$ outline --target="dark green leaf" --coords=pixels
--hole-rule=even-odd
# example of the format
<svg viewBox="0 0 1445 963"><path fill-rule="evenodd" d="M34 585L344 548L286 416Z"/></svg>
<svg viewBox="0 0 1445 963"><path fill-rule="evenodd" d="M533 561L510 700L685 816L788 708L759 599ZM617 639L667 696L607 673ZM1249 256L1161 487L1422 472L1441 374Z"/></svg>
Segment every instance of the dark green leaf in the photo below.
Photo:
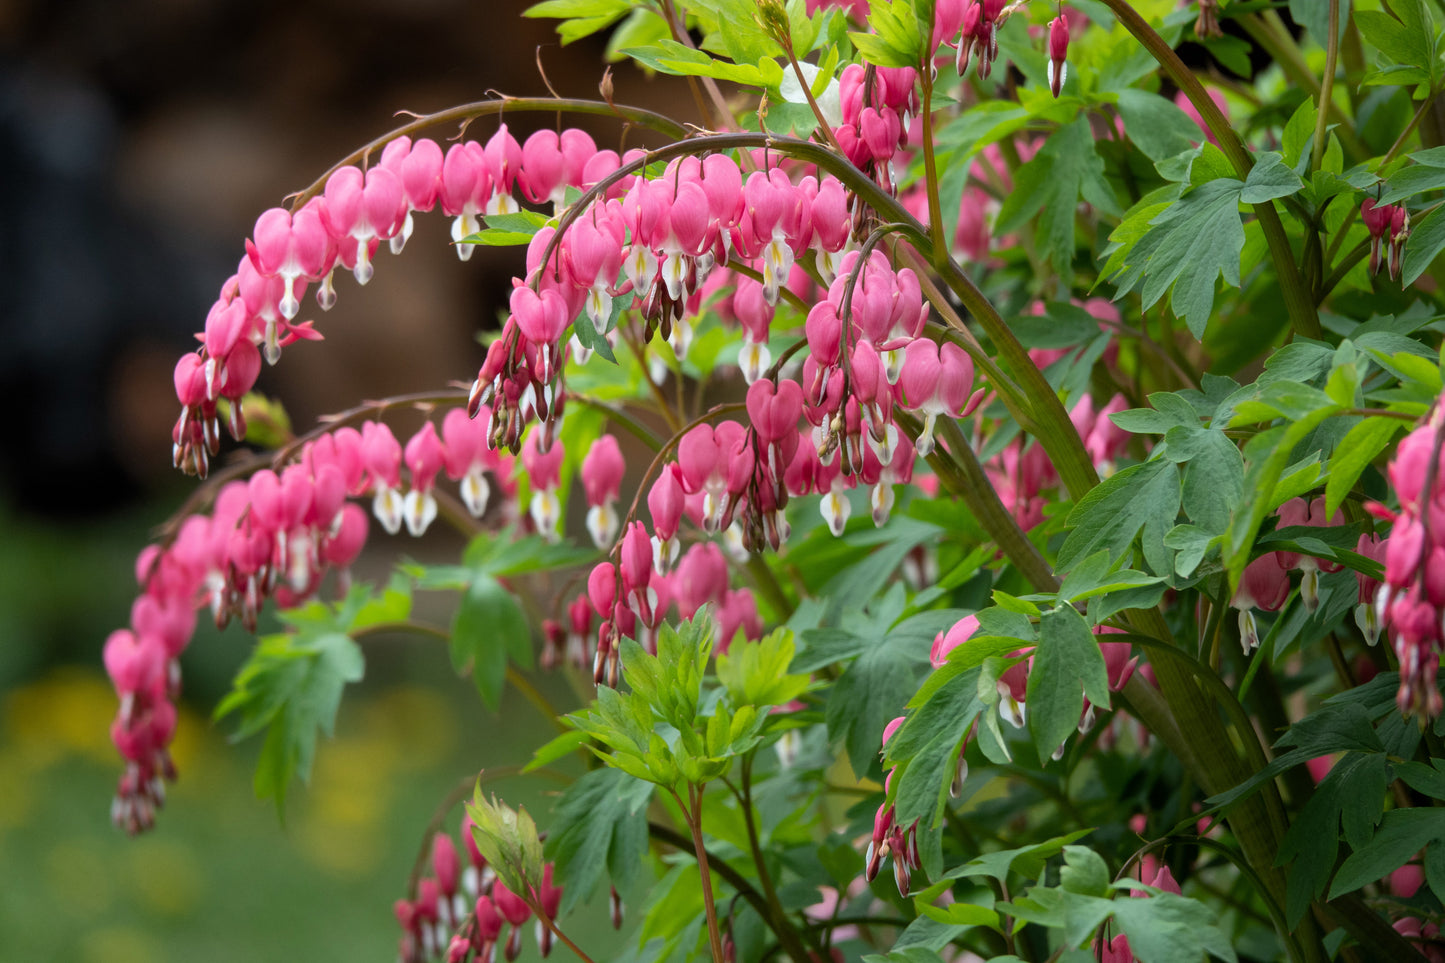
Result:
<svg viewBox="0 0 1445 963"><path fill-rule="evenodd" d="M1292 195L1303 189L1303 183L1295 172L1286 166L1281 155L1271 151L1256 155L1256 163L1247 176L1239 198L1243 203L1256 204Z"/></svg>
<svg viewBox="0 0 1445 963"><path fill-rule="evenodd" d="M1131 950L1140 961L1169 960L1200 960L1207 954L1230 962L1237 959L1231 940L1218 926L1215 913L1199 901L1168 892L1158 892L1146 898L1116 898L1112 905L1115 921L1128 937Z"/></svg>
<svg viewBox="0 0 1445 963"><path fill-rule="evenodd" d="M471 671L474 682L485 705L495 712L500 706L508 654L525 666L531 662L531 642L526 620L516 599L494 578L483 574L475 579L462 597L454 617L450 647L454 668L459 672ZM525 663L517 657L525 652Z"/></svg>
<svg viewBox="0 0 1445 963"><path fill-rule="evenodd" d="M1084 696L1103 710L1109 707L1108 674L1102 651L1084 619L1070 605L1061 606L1041 616L1039 638L1027 684L1027 723L1040 759L1045 761L1078 726L1082 714Z"/></svg>
<svg viewBox="0 0 1445 963"><path fill-rule="evenodd" d="M1445 810L1433 808L1394 809L1384 815L1379 829L1367 844L1355 850L1340 868L1330 888L1330 899L1352 892L1368 883L1379 880L1409 860L1428 844L1445 840Z"/></svg>
<svg viewBox="0 0 1445 963"><path fill-rule="evenodd" d="M1080 559L1102 549L1108 550L1111 558L1120 558L1130 547L1142 528L1157 530L1157 536L1145 540L1154 542L1156 558L1163 558L1162 537L1174 526L1180 503L1180 482L1177 467L1171 462L1160 459L1124 469L1102 482L1081 499L1069 515L1070 532L1059 552L1058 567L1066 571ZM1167 567L1156 566L1156 571L1168 571ZM1146 545L1146 558L1151 553Z"/></svg>
<svg viewBox="0 0 1445 963"><path fill-rule="evenodd" d="M255 776L255 790L261 798L274 798L279 812L283 809L288 783L297 774L306 781L311 771L318 731L331 735L344 684L361 680L365 665L360 648L347 634L324 626L263 637L236 677L232 691L217 709L218 717L239 712L238 738L267 730Z"/></svg>
<svg viewBox="0 0 1445 963"><path fill-rule="evenodd" d="M565 888L559 915L565 916L580 902L588 902L600 891L605 876L610 874L614 885L625 893L647 851L646 807L654 787L615 769L605 768L589 771L569 787L556 802L554 828L545 842L545 856L555 862L558 883Z"/></svg>
<svg viewBox="0 0 1445 963"><path fill-rule="evenodd" d="M1103 175L1103 162L1095 150L1093 135L1087 118L1081 117L1072 123L1063 126L1050 137L1038 154L1016 173L1013 190L1008 194L999 213L995 229L1001 233L1011 232L1039 211L1038 241L1050 254L1053 265L1066 287L1071 283L1077 209L1081 198L1106 213L1117 215L1120 210Z"/></svg>
<svg viewBox="0 0 1445 963"><path fill-rule="evenodd" d="M1411 232L1406 242L1401 281L1402 285L1408 287L1428 269L1445 245L1445 217L1438 206L1411 228Z"/></svg>

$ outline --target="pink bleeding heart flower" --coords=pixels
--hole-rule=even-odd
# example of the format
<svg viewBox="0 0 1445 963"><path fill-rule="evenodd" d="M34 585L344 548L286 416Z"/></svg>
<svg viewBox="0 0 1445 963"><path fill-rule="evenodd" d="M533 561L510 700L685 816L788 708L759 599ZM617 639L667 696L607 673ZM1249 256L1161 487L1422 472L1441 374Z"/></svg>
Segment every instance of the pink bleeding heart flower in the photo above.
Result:
<svg viewBox="0 0 1445 963"><path fill-rule="evenodd" d="M400 470L403 454L401 445L387 426L379 422L367 422L362 427L360 453L373 493L373 513L389 535L400 531L404 517L404 501L401 491Z"/></svg>
<svg viewBox="0 0 1445 963"><path fill-rule="evenodd" d="M490 486L485 476L486 471L498 469L496 456L488 447L491 419L491 409L481 406L476 417L469 417L465 409L455 408L449 411L443 421L442 436L448 477L460 483L460 493L463 501L472 517L480 518L485 514L490 495Z"/></svg>
<svg viewBox="0 0 1445 963"><path fill-rule="evenodd" d="M621 523L614 506L626 468L616 437L604 434L593 445L581 465L581 476L588 503L587 527L597 548L609 548Z"/></svg>
<svg viewBox="0 0 1445 963"><path fill-rule="evenodd" d="M412 485L404 500L403 513L409 533L415 537L422 535L437 515L437 504L433 491L436 475L442 471L446 463L446 451L433 423L428 420L408 442L405 448L404 459L412 477Z"/></svg>
<svg viewBox="0 0 1445 963"><path fill-rule="evenodd" d="M265 278L280 277L284 283L279 306L281 315L289 321L299 312L299 294L296 289L296 281L316 281L328 272L334 256L334 246L322 220L318 203L312 201L294 214L282 208L273 208L260 215L253 230L254 240L248 240L246 246L248 255L257 272ZM272 341L268 341L267 357L274 362Z"/></svg>
<svg viewBox="0 0 1445 963"><path fill-rule="evenodd" d="M1047 78L1052 94L1056 98L1060 96L1061 90L1067 76L1067 66L1066 59L1069 40L1069 29L1065 13L1060 11L1059 16L1049 23Z"/></svg>
<svg viewBox="0 0 1445 963"><path fill-rule="evenodd" d="M384 166L373 167L365 172L354 166L345 166L335 171L327 180L321 212L324 225L337 244L339 260L351 267L358 283L365 285L373 275L371 258L380 240L388 240L399 231L406 212L402 183L395 173Z"/></svg>
<svg viewBox="0 0 1445 963"><path fill-rule="evenodd" d="M957 622L945 632L939 632L936 636L930 651L930 663L934 669L942 668L952 651L969 640L979 630L979 623L976 616L970 614Z"/></svg>
<svg viewBox="0 0 1445 963"><path fill-rule="evenodd" d="M1290 584L1286 569L1282 566L1277 553L1270 553L1259 557L1246 566L1235 594L1230 604L1240 612L1239 621L1242 648L1247 656L1259 643L1258 632L1253 610L1257 608L1267 611L1278 611L1289 596Z"/></svg>
<svg viewBox="0 0 1445 963"><path fill-rule="evenodd" d="M962 349L950 342L937 345L926 339L918 339L908 346L898 385L908 408L924 413L923 428L916 443L917 453L926 457L934 448L933 430L938 416L966 414L979 399L970 399L974 376L972 361Z"/></svg>
<svg viewBox="0 0 1445 963"><path fill-rule="evenodd" d="M565 453L561 442L556 440L546 452L540 448L543 432L539 430L532 430L522 445L521 459L533 490L530 508L530 514L538 532L550 541L558 541L561 505L556 491L560 486L560 475Z"/></svg>
<svg viewBox="0 0 1445 963"><path fill-rule="evenodd" d="M459 260L468 261L475 245L463 242L465 238L479 231L481 225L477 218L485 210L492 191L492 181L488 163L482 147L474 141L466 141L452 145L445 155L442 168L439 195L443 212L453 218L451 233Z"/></svg>

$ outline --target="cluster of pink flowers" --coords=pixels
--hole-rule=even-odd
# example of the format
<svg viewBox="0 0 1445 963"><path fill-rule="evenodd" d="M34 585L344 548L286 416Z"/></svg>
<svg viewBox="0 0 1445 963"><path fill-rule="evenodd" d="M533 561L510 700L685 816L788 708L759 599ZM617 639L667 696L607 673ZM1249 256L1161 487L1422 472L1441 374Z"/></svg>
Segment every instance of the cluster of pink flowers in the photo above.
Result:
<svg viewBox="0 0 1445 963"><path fill-rule="evenodd" d="M1408 208L1404 204L1382 205L1373 198L1367 198L1361 204L1361 219L1368 230L1371 238L1369 269L1372 275L1378 274L1382 264L1388 262L1388 273L1392 280L1398 280L1403 258L1403 249L1410 232L1410 220Z"/></svg>
<svg viewBox="0 0 1445 963"><path fill-rule="evenodd" d="M886 68L853 64L845 68L838 79L842 122L834 128L834 134L846 157L888 192L896 194L897 184L893 161L896 154L907 146L911 118L917 115L920 108L916 71L909 67Z"/></svg>
<svg viewBox="0 0 1445 963"><path fill-rule="evenodd" d="M1404 438L1388 468L1388 477L1400 504L1398 514L1375 502L1367 506L1375 516L1394 523L1384 550L1385 579L1374 600L1382 623L1388 628L1400 668L1399 708L1403 714L1435 718L1442 711L1442 698L1437 685L1441 645L1445 638L1445 523L1445 472L1441 471L1442 440L1445 436L1445 408L1437 404L1427 421Z"/></svg>
<svg viewBox="0 0 1445 963"><path fill-rule="evenodd" d="M1239 612L1240 639L1245 654L1250 653L1260 642L1254 610L1279 611L1289 597L1291 586L1289 572L1301 571L1300 596L1308 611L1314 612L1319 604L1319 578L1322 573L1339 572L1344 566L1336 561L1281 551L1268 553L1254 559L1246 568L1230 605ZM1328 527L1340 524L1339 513L1326 517L1325 498L1319 496L1311 501L1295 497L1277 510L1278 528L1297 526ZM1359 592L1355 618L1368 644L1373 645L1378 639L1380 629L1379 612L1374 604L1379 583L1363 574L1356 573ZM1369 533L1360 536L1355 549L1356 553L1378 561L1384 561L1388 541Z"/></svg>
<svg viewBox="0 0 1445 963"><path fill-rule="evenodd" d="M436 959L451 963L492 963L499 944L508 963L521 955L521 929L534 914L526 901L499 881L474 843L470 816L464 816L460 833L468 856L464 867L452 836L442 831L433 836L431 874L418 881L415 898L396 900L394 914L403 931L398 954L399 963L427 963ZM543 878L533 895L550 920L556 918L563 890L553 884L553 865L544 865ZM553 945L552 932L539 918L536 922L536 937L542 957L548 957ZM509 923L510 933L502 939Z"/></svg>
<svg viewBox="0 0 1445 963"><path fill-rule="evenodd" d="M460 481L463 500L479 516L486 510L489 487L484 473L494 473L510 491L509 465L485 447L485 423L454 409L445 420L441 438L429 421L403 447L384 423L367 422L360 431L346 426L320 436L303 446L296 461L277 471L265 469L219 488L211 515L188 515L168 542L148 547L137 559L136 573L142 591L132 608L130 628L114 631L105 647L105 664L122 703L111 736L127 763L112 812L116 823L133 833L150 827L163 797L163 779L176 777L167 750L174 732L180 677L177 659L193 637L197 608L208 605L218 626L237 618L252 632L265 599L273 599L279 608L293 608L316 596L327 571L335 570L344 593L348 568L363 548L369 529L365 510L348 500L370 496L376 517L391 534L405 525L419 536L437 513L432 491L439 472ZM401 470L404 463L412 476L410 490L402 494Z"/></svg>
<svg viewBox="0 0 1445 963"><path fill-rule="evenodd" d="M591 666L596 684L616 686L619 675L619 645L621 638L631 638L655 653L657 628L674 607L680 619L691 619L707 605L715 626L716 652L725 653L740 631L749 640L761 639L763 628L751 590L730 588L727 557L715 542L697 542L673 564L669 540L649 535L643 522L632 522L619 544L620 562L603 561L595 566L589 576L586 591L568 606L568 630L553 620L543 629L548 641L543 663L554 666L567 659L585 670L588 661L587 650L594 614L600 621ZM654 506L655 530L675 532L684 510L680 494L665 494ZM664 486L677 485L675 477Z"/></svg>

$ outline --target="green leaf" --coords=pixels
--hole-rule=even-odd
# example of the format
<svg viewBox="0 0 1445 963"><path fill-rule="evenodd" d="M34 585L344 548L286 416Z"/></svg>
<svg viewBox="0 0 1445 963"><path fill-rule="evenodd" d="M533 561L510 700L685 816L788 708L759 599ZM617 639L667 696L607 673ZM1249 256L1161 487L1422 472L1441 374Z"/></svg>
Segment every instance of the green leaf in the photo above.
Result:
<svg viewBox="0 0 1445 963"><path fill-rule="evenodd" d="M1134 251L1136 259L1149 239L1158 236L1148 253L1146 273L1141 293L1145 310L1152 306L1172 287L1170 305L1175 314L1185 320L1195 338L1203 336L1213 304L1215 279L1222 273L1226 283L1238 287L1240 279L1240 256L1246 239L1237 208L1242 187L1239 182L1223 177L1196 188L1152 220L1153 230Z"/></svg>
<svg viewBox="0 0 1445 963"><path fill-rule="evenodd" d="M786 674L794 656L793 632L785 628L779 628L757 642L740 642L731 646L728 653L718 656L716 670L735 706L750 706L762 707L786 704L799 696L808 688L810 680L806 674Z"/></svg>
<svg viewBox="0 0 1445 963"><path fill-rule="evenodd" d="M1373 417L1363 419L1350 430L1336 448L1334 456L1330 459L1326 491L1326 515L1332 515L1343 502L1365 469L1387 446L1397 431L1403 428L1407 423L1395 418Z"/></svg>
<svg viewBox="0 0 1445 963"><path fill-rule="evenodd" d="M687 76L707 76L748 86L766 88L775 86L782 80L782 69L776 61L769 59L759 60L756 65L744 63L736 64L714 58L702 51L687 47L671 39L663 39L647 46L626 48L622 53L659 72Z"/></svg>
<svg viewBox="0 0 1445 963"><path fill-rule="evenodd" d="M918 15L911 0L875 0L870 6L868 17L869 33L849 32L849 38L867 62L884 67L916 67L920 62L923 42Z"/></svg>
<svg viewBox="0 0 1445 963"><path fill-rule="evenodd" d="M1392 204L1428 191L1437 190L1445 186L1445 168L1421 165L1409 167L1399 171L1389 177L1387 190L1379 199L1379 203Z"/></svg>
<svg viewBox="0 0 1445 963"><path fill-rule="evenodd" d="M1276 487L1295 447L1301 442L1323 421L1340 410L1332 401L1329 406L1316 409L1287 427L1272 428L1258 435L1250 444L1251 452L1246 453L1250 461L1244 483L1244 490L1254 493L1251 501L1235 514L1225 535L1223 554L1229 579L1230 594L1237 589L1242 572L1250 560L1250 550L1257 532L1265 517L1274 507L1272 500Z"/></svg>
<svg viewBox="0 0 1445 963"><path fill-rule="evenodd" d="M1378 830L1368 843L1354 850L1341 866L1330 888L1329 898L1334 899L1381 879L1408 861L1428 844L1445 840L1445 810L1428 807L1393 810L1385 814Z"/></svg>
<svg viewBox="0 0 1445 963"><path fill-rule="evenodd" d="M1293 195L1305 187L1299 176L1285 164L1281 153L1269 151L1256 155L1256 162L1247 175L1244 186L1240 194L1240 200L1247 204L1255 204Z"/></svg>
<svg viewBox="0 0 1445 963"><path fill-rule="evenodd" d="M1068 845L1063 848L1065 864L1060 873L1060 885L1067 892L1084 896L1105 897L1110 891L1110 877L1107 866L1101 857L1091 849L1084 846Z"/></svg>
<svg viewBox="0 0 1445 963"><path fill-rule="evenodd" d="M545 856L555 862L555 872L564 890L559 916L567 916L580 902L591 902L608 876L622 893L628 890L646 856L648 840L646 810L653 793L653 785L636 779L617 769L603 768L588 772L566 789L554 808L554 826L545 843Z"/></svg>
<svg viewBox="0 0 1445 963"><path fill-rule="evenodd" d="M1336 864L1342 813L1348 809L1354 814L1366 813L1371 829L1380 817L1380 807L1388 782L1388 764L1384 754L1352 752L1334 765L1309 798L1282 840L1278 863L1289 866L1286 919L1289 926L1296 926L1312 901L1322 896ZM1366 808L1373 805L1373 816L1369 818ZM1359 822L1359 815L1352 815L1352 822Z"/></svg>
<svg viewBox="0 0 1445 963"><path fill-rule="evenodd" d="M1323 48L1326 44L1329 27L1328 3L1322 4L1314 0L1289 0L1289 11L1294 22L1309 31L1312 38L1319 47ZM1338 7L1338 25L1341 36L1348 23L1350 15L1350 0L1340 0Z"/></svg>
<svg viewBox="0 0 1445 963"><path fill-rule="evenodd" d="M1102 550L1086 558L1068 572L1058 593L1059 598L1074 602L1116 591L1150 585L1160 582L1161 578L1130 569L1114 570L1108 551Z"/></svg>
<svg viewBox="0 0 1445 963"><path fill-rule="evenodd" d="M1170 567L1153 564L1166 558L1162 545L1163 534L1174 526L1180 503L1180 482L1177 466L1163 459L1126 468L1100 483L1075 505L1067 520L1072 528L1059 552L1058 568L1069 571L1077 561L1102 549L1107 550L1110 558L1119 559L1128 550L1142 529L1146 529L1146 557L1157 571L1168 571Z"/></svg>
<svg viewBox="0 0 1445 963"><path fill-rule="evenodd" d="M485 215L484 219L487 227L496 230L522 233L533 236L549 223L551 219L540 213L527 210L520 210L512 213Z"/></svg>
<svg viewBox="0 0 1445 963"><path fill-rule="evenodd" d="M267 730L253 784L259 798L274 798L279 812L283 810L288 786L293 776L309 779L318 731L331 736L344 684L361 680L365 665L360 647L345 633L324 625L261 638L233 683L233 690L217 709L217 717L239 713L238 738Z"/></svg>
<svg viewBox="0 0 1445 963"><path fill-rule="evenodd" d="M465 807L473 822L472 836L478 850L505 885L515 893L525 893L541 884L543 877L543 849L535 823L524 808L513 809L498 801L495 796L490 799L484 798L479 781L471 801Z"/></svg>
<svg viewBox="0 0 1445 963"><path fill-rule="evenodd" d="M1282 153L1285 164L1292 170L1298 168L1306 150L1312 142L1315 130L1318 112L1312 99L1304 98L1288 122L1282 133Z"/></svg>
<svg viewBox="0 0 1445 963"><path fill-rule="evenodd" d="M890 740L886 749L887 764L895 769L892 783L898 820L905 825L918 818L924 827L934 828L942 824L949 789L964 741L975 720L986 707L979 694L982 667L977 666L949 674L939 671L933 677L943 677L942 683L932 688L926 700L916 706Z"/></svg>
<svg viewBox="0 0 1445 963"><path fill-rule="evenodd" d="M1039 212L1037 240L1049 255L1064 287L1072 283L1077 208L1081 198L1104 212L1117 216L1121 211L1103 175L1103 162L1095 150L1093 134L1087 118L1082 117L1054 132L1035 157L1016 172L1013 190L1009 192L999 212L995 229L999 233L1011 232Z"/></svg>
<svg viewBox="0 0 1445 963"><path fill-rule="evenodd" d="M895 718L917 688L921 676L920 667L900 646L875 644L862 652L837 680L829 694L824 716L830 740L844 745L855 773L862 777L882 777L878 761L883 730L889 721Z"/></svg>
<svg viewBox="0 0 1445 963"><path fill-rule="evenodd" d="M987 853L949 871L945 877L950 879L985 876L1005 882L1013 871L1026 878L1037 879L1042 875L1047 860L1062 851L1066 847L1094 830L1080 829L1067 834L1033 845Z"/></svg>
<svg viewBox="0 0 1445 963"><path fill-rule="evenodd" d="M1399 0L1391 6L1399 19L1378 11L1356 11L1354 20L1365 39L1396 64L1426 68L1432 79L1437 75L1438 66L1435 51L1435 34L1429 13L1422 0Z"/></svg>
<svg viewBox="0 0 1445 963"><path fill-rule="evenodd" d="M1197 525L1212 534L1222 533L1227 527L1233 512L1244 499L1244 463L1240 451L1221 429L1187 427L1173 429L1165 436L1168 447L1167 458L1187 462L1184 470L1182 500L1185 513Z"/></svg>
<svg viewBox="0 0 1445 963"><path fill-rule="evenodd" d="M1111 903L1115 921L1128 937L1131 950L1140 961L1169 960L1200 960L1207 954L1230 962L1237 959L1231 940L1219 927L1214 911L1199 901L1168 892L1159 891L1146 898L1117 898Z"/></svg>
<svg viewBox="0 0 1445 963"><path fill-rule="evenodd" d="M516 599L494 577L479 574L461 598L453 621L450 648L454 668L461 674L469 669L484 704L493 711L499 710L509 652L518 664L531 665L531 639L526 620ZM519 656L525 651L525 663Z"/></svg>
<svg viewBox="0 0 1445 963"><path fill-rule="evenodd" d="M1079 725L1085 696L1102 710L1109 707L1108 673L1102 651L1083 617L1069 605L1062 605L1042 615L1039 628L1039 640L1028 677L1026 702L1028 706L1027 723L1040 759L1045 762Z"/></svg>
<svg viewBox="0 0 1445 963"><path fill-rule="evenodd" d="M491 247L514 246L520 246L529 244L533 238L533 233L488 229L468 235L455 243L462 244L472 244Z"/></svg>
<svg viewBox="0 0 1445 963"><path fill-rule="evenodd" d="M534 751L532 759L520 770L525 774L535 771L561 759L583 747L590 740L586 733L579 731L568 731L557 736Z"/></svg>
<svg viewBox="0 0 1445 963"><path fill-rule="evenodd" d="M1411 228L1411 233L1407 239L1401 274L1401 284L1407 288L1428 269L1445 245L1445 215L1441 214L1442 209L1437 207Z"/></svg>

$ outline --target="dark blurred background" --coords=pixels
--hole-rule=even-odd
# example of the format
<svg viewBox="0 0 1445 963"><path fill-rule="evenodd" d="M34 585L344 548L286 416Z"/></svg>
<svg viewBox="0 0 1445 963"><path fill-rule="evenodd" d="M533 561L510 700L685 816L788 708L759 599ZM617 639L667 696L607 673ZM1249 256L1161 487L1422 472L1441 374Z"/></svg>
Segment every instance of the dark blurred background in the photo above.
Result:
<svg viewBox="0 0 1445 963"><path fill-rule="evenodd" d="M135 555L196 484L170 469L169 432L177 412L170 372L237 262L256 216L322 174L336 159L399 123L398 109L425 113L499 92L545 95L536 57L560 96L595 97L604 66L600 40L559 48L550 21L521 19L522 0L0 0L0 394L8 437L0 449L0 878L0 961L392 959L397 931L390 917L435 804L476 769L524 762L551 727L521 701L490 716L434 645L390 639L368 646L368 676L344 701L335 741L322 742L311 787L294 791L284 824L250 792L254 745L227 746L230 723L208 719L250 643L238 629L201 631L185 658L187 693L175 752L182 775L154 834L131 841L109 828L107 807L120 764L106 734L116 704L98 660L105 635L128 619ZM362 399L436 388L473 377L482 355L474 334L494 322L521 250L482 251L465 265L454 257L443 217L423 217L403 255L380 254L376 276L364 291L338 273L339 305L325 316L305 301L327 341L293 346L257 387L282 401L299 430ZM455 559L459 538L390 539L375 529L362 574L382 577L395 554ZM620 64L615 99L692 116L682 88L650 81ZM545 813L544 786L513 782L498 790ZM622 126L606 118L584 123L602 146L619 147ZM513 114L507 120L519 139L554 116ZM570 706L568 686L555 677L538 683ZM485 141L496 121L484 118L469 133Z"/></svg>

